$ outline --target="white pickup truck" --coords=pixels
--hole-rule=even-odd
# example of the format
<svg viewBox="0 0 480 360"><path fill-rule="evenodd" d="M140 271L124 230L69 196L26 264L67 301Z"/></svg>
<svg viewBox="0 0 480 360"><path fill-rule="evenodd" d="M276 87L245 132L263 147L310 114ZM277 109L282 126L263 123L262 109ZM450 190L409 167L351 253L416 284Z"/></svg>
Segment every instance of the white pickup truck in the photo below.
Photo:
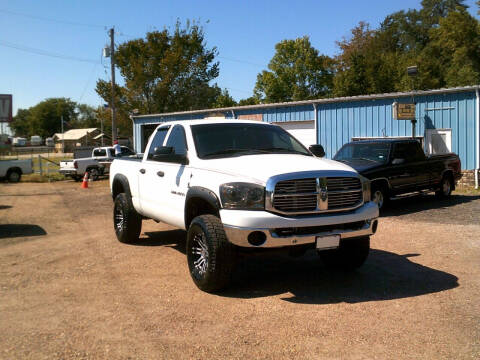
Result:
<svg viewBox="0 0 480 360"><path fill-rule="evenodd" d="M64 175L72 178L76 181L79 181L87 171L89 173L89 177L93 180L97 180L99 176L106 175L108 174L111 163L115 157L115 152L113 147L99 147L92 150L92 156L88 158L81 158L73 160L63 161L60 162L60 167L59 172ZM125 146L121 146L121 156L128 156L136 154Z"/></svg>
<svg viewBox="0 0 480 360"><path fill-rule="evenodd" d="M19 182L22 175L27 174L31 174L33 171L33 163L31 159L27 159L23 160L0 160L0 178L6 178L10 182Z"/></svg>
<svg viewBox="0 0 480 360"><path fill-rule="evenodd" d="M355 269L363 264L369 253L370 237L377 229L378 207L370 198L370 182L348 166L339 162L318 158L325 154L321 145L312 145L309 152L301 143L280 127L255 121L235 120L194 120L161 124L150 137L143 159L114 159L110 171L110 186L114 201L113 220L118 241L131 243L139 239L142 219L153 219L187 230L186 249L188 266L194 283L202 290L209 292L220 290L227 285L238 254L248 253L260 249L286 248L293 254L300 254L309 249L316 249L326 265L334 268Z"/></svg>

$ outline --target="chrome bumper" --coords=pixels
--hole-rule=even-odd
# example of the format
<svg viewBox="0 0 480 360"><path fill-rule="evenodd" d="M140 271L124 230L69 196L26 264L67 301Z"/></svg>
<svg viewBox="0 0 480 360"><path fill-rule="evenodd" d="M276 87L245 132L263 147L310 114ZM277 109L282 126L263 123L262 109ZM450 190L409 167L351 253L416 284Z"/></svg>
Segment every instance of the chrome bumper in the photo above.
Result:
<svg viewBox="0 0 480 360"><path fill-rule="evenodd" d="M341 239L354 238L358 237L369 236L375 233L378 222L378 218L373 218L375 219L366 220L364 225L358 229L341 229L315 233L314 234L282 236L277 234L274 229L252 228L237 227L229 225L224 225L224 227L227 237L231 243L241 247L260 248L274 248L310 244L314 244L318 236L339 235ZM248 240L248 236L254 232L262 232L265 236L265 241L261 244L256 246L251 244Z"/></svg>

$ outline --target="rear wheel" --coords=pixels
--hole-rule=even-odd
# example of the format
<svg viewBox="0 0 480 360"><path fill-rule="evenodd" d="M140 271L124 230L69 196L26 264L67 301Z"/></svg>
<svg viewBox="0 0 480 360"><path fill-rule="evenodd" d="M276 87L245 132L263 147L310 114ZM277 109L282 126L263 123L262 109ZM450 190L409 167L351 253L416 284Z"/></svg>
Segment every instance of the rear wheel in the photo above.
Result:
<svg viewBox="0 0 480 360"><path fill-rule="evenodd" d="M446 198L450 196L453 188L453 183L451 177L447 175L443 177L441 182L440 185L440 189L435 192L436 196L440 198Z"/></svg>
<svg viewBox="0 0 480 360"><path fill-rule="evenodd" d="M98 178L100 174L99 170L96 168L91 168L86 171L89 173L89 178L93 179L92 180L92 181L96 181Z"/></svg>
<svg viewBox="0 0 480 360"><path fill-rule="evenodd" d="M21 177L21 172L20 172L17 170L10 170L7 175L7 177L8 181L12 183L16 183L20 181Z"/></svg>
<svg viewBox="0 0 480 360"><path fill-rule="evenodd" d="M228 242L223 226L219 218L213 215L201 215L193 219L188 230L186 247L187 253L187 261L192 279L198 288L207 292L212 292L220 290L228 285L234 266L234 250L233 245Z"/></svg>
<svg viewBox="0 0 480 360"><path fill-rule="evenodd" d="M118 240L123 243L132 243L138 240L141 231L142 219L140 215L136 211L125 193L120 193L115 197L113 216L114 229Z"/></svg>
<svg viewBox="0 0 480 360"><path fill-rule="evenodd" d="M368 256L370 248L370 240L369 236L359 238L341 240L339 248L330 250L321 251L318 253L321 259L327 267L344 271L351 271L363 265Z"/></svg>

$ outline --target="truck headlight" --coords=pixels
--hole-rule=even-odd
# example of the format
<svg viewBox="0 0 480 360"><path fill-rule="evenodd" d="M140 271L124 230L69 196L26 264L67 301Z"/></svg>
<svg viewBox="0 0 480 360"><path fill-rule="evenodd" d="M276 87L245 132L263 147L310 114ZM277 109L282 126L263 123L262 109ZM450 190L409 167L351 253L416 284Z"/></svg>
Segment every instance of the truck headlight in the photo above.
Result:
<svg viewBox="0 0 480 360"><path fill-rule="evenodd" d="M232 183L228 183L220 185L220 195L223 207L227 209L256 210L263 210L265 206L265 188L262 186L249 183L236 182Z"/></svg>
<svg viewBox="0 0 480 360"><path fill-rule="evenodd" d="M364 203L371 201L371 181L368 179L362 176L360 176L360 178L362 185L363 197Z"/></svg>

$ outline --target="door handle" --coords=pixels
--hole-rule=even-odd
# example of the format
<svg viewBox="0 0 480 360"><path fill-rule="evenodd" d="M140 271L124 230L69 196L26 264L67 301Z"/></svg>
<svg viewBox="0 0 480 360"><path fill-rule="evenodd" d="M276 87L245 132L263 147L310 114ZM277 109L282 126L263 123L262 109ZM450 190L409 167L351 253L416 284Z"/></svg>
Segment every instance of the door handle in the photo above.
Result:
<svg viewBox="0 0 480 360"><path fill-rule="evenodd" d="M162 171L158 171L157 174L159 177L163 177L164 176L164 172Z"/></svg>
<svg viewBox="0 0 480 360"><path fill-rule="evenodd" d="M146 170L145 169L141 169L139 170L141 174L145 174Z"/></svg>

